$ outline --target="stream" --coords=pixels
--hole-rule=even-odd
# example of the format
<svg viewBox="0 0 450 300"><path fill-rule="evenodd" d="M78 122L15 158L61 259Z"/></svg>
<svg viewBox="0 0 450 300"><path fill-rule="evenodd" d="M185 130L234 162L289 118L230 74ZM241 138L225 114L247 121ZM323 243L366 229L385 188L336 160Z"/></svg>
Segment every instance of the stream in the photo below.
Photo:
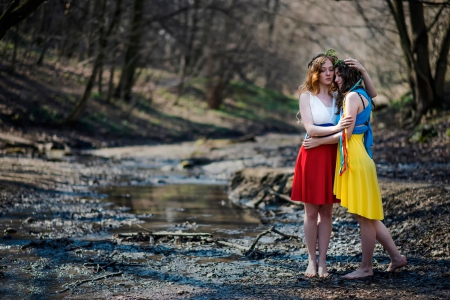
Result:
<svg viewBox="0 0 450 300"><path fill-rule="evenodd" d="M255 236L261 231L261 223L257 213L250 209L245 209L235 206L228 200L224 185L198 184L172 184L170 185L148 186L117 186L98 189L99 193L107 195L105 201L113 203L113 209L128 208L127 213L136 214L138 218L145 222L138 224L151 231L173 231L180 230L184 232L210 232L214 237ZM119 227L108 232L117 233L143 231L140 227L133 225Z"/></svg>

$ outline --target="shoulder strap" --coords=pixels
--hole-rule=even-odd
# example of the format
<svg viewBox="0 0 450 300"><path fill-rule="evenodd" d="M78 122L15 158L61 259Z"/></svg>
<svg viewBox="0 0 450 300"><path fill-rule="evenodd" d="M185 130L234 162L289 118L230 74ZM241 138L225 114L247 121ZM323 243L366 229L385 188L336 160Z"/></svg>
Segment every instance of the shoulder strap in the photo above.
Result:
<svg viewBox="0 0 450 300"><path fill-rule="evenodd" d="M362 102L364 110L366 108L364 102L364 101L360 93L357 93L360 98ZM368 119L365 123L364 121L364 125L368 125L369 124Z"/></svg>
<svg viewBox="0 0 450 300"><path fill-rule="evenodd" d="M363 105L364 110L365 108L365 106L364 101L360 93L357 93L361 100Z"/></svg>

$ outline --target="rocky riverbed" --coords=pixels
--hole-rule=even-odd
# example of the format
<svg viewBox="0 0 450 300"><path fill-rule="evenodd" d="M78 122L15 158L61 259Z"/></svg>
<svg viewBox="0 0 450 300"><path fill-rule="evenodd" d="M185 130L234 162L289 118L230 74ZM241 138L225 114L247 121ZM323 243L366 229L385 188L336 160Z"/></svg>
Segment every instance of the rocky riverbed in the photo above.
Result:
<svg viewBox="0 0 450 300"><path fill-rule="evenodd" d="M334 212L333 230L328 260L331 276L326 279L307 279L301 274L306 267L307 253L302 238L303 207L288 201L293 166L301 137L269 135L240 142L224 140L149 147L135 147L97 150L81 156L62 157L54 159L48 157L32 158L25 155L6 155L0 159L2 166L0 189L0 228L4 234L0 242L0 295L5 299L315 299L448 299L450 295L450 236L447 229L450 219L449 169L445 160L436 162L423 174L426 162L408 160L399 165L388 154L378 167L386 217L385 222L402 252L408 259L408 266L392 274L384 272L389 262L386 252L377 244L374 260L375 276L364 280L346 281L340 276L356 268L361 258L358 226L354 219L337 205ZM200 227L195 230L178 227L165 231L156 228L138 227L148 215L131 214L128 207L113 207L97 189L114 185L129 185L133 186L177 184L186 182L223 184L230 197L226 205L233 205L238 209L251 210L261 220L257 228L260 235L237 235L227 238L197 234L209 232ZM111 230L131 227L129 234L108 234Z"/></svg>

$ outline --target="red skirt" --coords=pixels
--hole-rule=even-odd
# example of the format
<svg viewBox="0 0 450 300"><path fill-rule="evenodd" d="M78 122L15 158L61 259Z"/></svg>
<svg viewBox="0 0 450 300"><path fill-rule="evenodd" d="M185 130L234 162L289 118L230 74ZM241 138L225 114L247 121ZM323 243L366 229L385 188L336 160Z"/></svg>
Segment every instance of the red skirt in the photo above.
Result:
<svg viewBox="0 0 450 300"><path fill-rule="evenodd" d="M323 145L310 149L305 149L303 145L299 151L294 172L293 184L292 188L291 197L292 201L299 201L316 205L330 204L341 202L333 194L333 188L336 160L337 148L336 144L332 144L328 145Z"/></svg>

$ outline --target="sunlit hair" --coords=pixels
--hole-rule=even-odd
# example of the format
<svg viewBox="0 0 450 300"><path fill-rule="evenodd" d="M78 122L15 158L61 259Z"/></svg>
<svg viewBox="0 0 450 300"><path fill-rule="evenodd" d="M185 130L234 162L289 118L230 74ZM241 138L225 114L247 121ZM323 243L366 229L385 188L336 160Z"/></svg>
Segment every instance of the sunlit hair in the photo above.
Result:
<svg viewBox="0 0 450 300"><path fill-rule="evenodd" d="M342 80L342 84L340 89L338 89L336 100L337 111L336 114L339 114L343 106L343 102L345 98L350 91L357 83L362 77L361 73L357 69L347 66L344 61L341 60L336 63L335 68L335 73L339 74ZM372 99L372 108L376 107ZM360 84L359 87L365 88Z"/></svg>
<svg viewBox="0 0 450 300"><path fill-rule="evenodd" d="M320 89L319 84L319 78L321 71L322 66L328 58L334 66L336 58L332 56L320 56L313 60L311 65L308 69L305 81L299 88L300 94L308 91L315 95L319 93ZM329 87L329 94L331 96L333 91L337 90L337 86L333 80L332 84Z"/></svg>

